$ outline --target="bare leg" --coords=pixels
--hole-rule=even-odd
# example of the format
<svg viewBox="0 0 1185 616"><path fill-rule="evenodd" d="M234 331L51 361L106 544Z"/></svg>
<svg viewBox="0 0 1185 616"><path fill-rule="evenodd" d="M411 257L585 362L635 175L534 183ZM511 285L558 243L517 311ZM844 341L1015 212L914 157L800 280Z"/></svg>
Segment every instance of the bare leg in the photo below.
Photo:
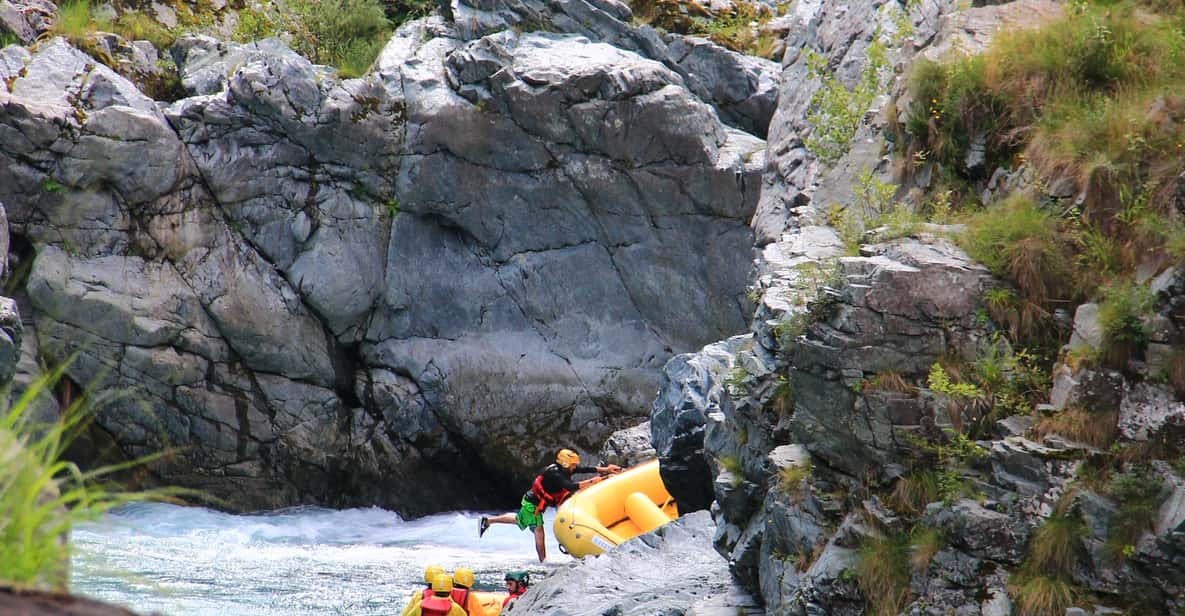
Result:
<svg viewBox="0 0 1185 616"><path fill-rule="evenodd" d="M507 513L498 516L487 518L488 523L493 524L516 524L516 513Z"/></svg>
<svg viewBox="0 0 1185 616"><path fill-rule="evenodd" d="M537 553L540 562L545 561L546 555L546 546L544 529L542 525L540 525L535 527L534 531L536 548Z"/></svg>

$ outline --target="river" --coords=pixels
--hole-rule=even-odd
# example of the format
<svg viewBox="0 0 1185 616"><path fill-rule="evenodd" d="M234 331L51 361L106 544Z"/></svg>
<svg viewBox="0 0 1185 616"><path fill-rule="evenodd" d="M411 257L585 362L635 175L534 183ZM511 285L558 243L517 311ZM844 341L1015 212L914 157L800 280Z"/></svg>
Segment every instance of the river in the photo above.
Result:
<svg viewBox="0 0 1185 616"><path fill-rule="evenodd" d="M117 510L97 522L76 527L72 535L74 547L72 589L75 593L122 605L142 613L158 612L171 616L286 616L335 614L367 616L397 614L414 588L421 587L423 568L433 562L449 570L468 565L475 571L478 589L500 591L506 570L529 569L536 576L571 559L558 551L548 518L548 563L537 563L532 534L510 525L496 525L478 542L476 513L449 513L404 522L397 514L377 508L342 510L299 508L262 514L234 515L201 508L159 504L134 504Z"/></svg>

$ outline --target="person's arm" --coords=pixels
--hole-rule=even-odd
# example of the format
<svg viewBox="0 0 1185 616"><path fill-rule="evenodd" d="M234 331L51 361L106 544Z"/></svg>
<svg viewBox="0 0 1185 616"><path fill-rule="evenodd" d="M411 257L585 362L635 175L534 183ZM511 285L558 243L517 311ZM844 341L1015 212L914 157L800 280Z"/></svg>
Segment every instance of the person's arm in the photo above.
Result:
<svg viewBox="0 0 1185 616"><path fill-rule="evenodd" d="M573 474L588 474L595 473L601 475L615 474L622 471L621 467L614 465L608 465L604 466L594 466L590 467L586 466L580 466L573 470Z"/></svg>

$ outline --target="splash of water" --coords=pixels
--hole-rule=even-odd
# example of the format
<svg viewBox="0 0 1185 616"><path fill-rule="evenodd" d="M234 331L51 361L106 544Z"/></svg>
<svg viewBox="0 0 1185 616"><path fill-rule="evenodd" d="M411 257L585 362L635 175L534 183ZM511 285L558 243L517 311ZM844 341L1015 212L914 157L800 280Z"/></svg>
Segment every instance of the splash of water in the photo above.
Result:
<svg viewBox="0 0 1185 616"><path fill-rule="evenodd" d="M571 559L561 554L549 529L548 563L542 566L535 560L533 536L510 525L495 525L479 543L476 532L478 514L452 513L405 521L394 513L376 508L336 511L317 508L300 508L255 515L233 515L202 508L157 504L138 504L121 508L97 523L76 528L72 535L74 546L72 590L76 593L122 605L143 613L156 611L173 616L387 615L399 612L414 589L421 588L422 570L431 562L450 570L465 565L475 570L477 589L500 591L505 571L525 568L538 575Z"/></svg>

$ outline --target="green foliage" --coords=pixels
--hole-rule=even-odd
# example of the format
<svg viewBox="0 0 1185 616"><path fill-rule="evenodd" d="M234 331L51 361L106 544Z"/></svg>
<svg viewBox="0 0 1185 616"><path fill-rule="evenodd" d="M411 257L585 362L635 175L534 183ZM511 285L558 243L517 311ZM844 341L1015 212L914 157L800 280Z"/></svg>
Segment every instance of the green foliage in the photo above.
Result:
<svg viewBox="0 0 1185 616"><path fill-rule="evenodd" d="M246 7L238 12L238 18L233 35L234 40L241 43L247 43L275 36L280 32L276 17L265 11L255 9L251 7Z"/></svg>
<svg viewBox="0 0 1185 616"><path fill-rule="evenodd" d="M400 209L398 200L394 198L390 198L386 203L387 211L392 221L396 219L399 213Z"/></svg>
<svg viewBox="0 0 1185 616"><path fill-rule="evenodd" d="M971 383L962 383L952 381L940 363L935 362L931 367L928 377L928 388L937 393L945 395L959 401L965 401L977 398L981 395L979 388Z"/></svg>
<svg viewBox="0 0 1185 616"><path fill-rule="evenodd" d="M0 50L11 45L20 45L21 41L16 35L6 31L0 31Z"/></svg>
<svg viewBox="0 0 1185 616"><path fill-rule="evenodd" d="M1155 296L1147 285L1131 283L1116 282L1102 288L1102 300L1099 305L1099 319L1103 332L1102 348L1098 350L1104 364L1116 369L1125 369L1128 361L1134 355L1143 351L1147 344L1149 334L1143 320L1152 315L1156 302Z"/></svg>
<svg viewBox="0 0 1185 616"><path fill-rule="evenodd" d="M1072 513L1059 514L1055 513L1033 532L1029 548L1029 562L1025 565L1033 571L1068 578L1072 575L1081 558L1083 546L1082 542L1087 535L1087 531L1080 517Z"/></svg>
<svg viewBox="0 0 1185 616"><path fill-rule="evenodd" d="M836 231L844 245L844 253L850 256L858 255L861 241L863 237L863 228L857 217L840 205L832 203L826 214L826 221Z"/></svg>
<svg viewBox="0 0 1185 616"><path fill-rule="evenodd" d="M732 486L737 487L742 483L744 479L742 466L737 456L725 455L719 457L717 461L721 469L728 472L732 475Z"/></svg>
<svg viewBox="0 0 1185 616"><path fill-rule="evenodd" d="M828 71L825 58L812 50L804 50L811 77L820 81L820 85L813 95L807 117L811 130L805 141L806 146L823 162L831 164L846 154L865 114L878 94L883 90L888 74L889 64L886 47L878 30L865 53L867 62L856 84L850 89L837 80L833 72Z"/></svg>
<svg viewBox="0 0 1185 616"><path fill-rule="evenodd" d="M912 572L910 554L911 543L909 535L905 533L894 533L889 535L867 539L857 553L855 572L857 583L868 604L868 613L878 616L893 616L901 612L910 599L909 584Z"/></svg>
<svg viewBox="0 0 1185 616"><path fill-rule="evenodd" d="M53 34L74 40L92 31L92 19L91 8L89 0L68 0L58 6L58 17L51 29Z"/></svg>
<svg viewBox="0 0 1185 616"><path fill-rule="evenodd" d="M788 494L792 494L796 492L801 484L810 477L812 470L812 466L809 461L796 465L789 465L781 469L779 476L779 485L782 491Z"/></svg>
<svg viewBox="0 0 1185 616"><path fill-rule="evenodd" d="M289 7L295 17L290 26L293 48L315 63L331 65L337 67L345 77L354 77L365 74L385 43L392 29L383 7L378 0L291 0Z"/></svg>
<svg viewBox="0 0 1185 616"><path fill-rule="evenodd" d="M27 413L36 398L50 388L65 372L60 368L34 382L16 402L0 416L0 509L5 515L0 521L0 582L63 589L68 583L69 533L74 525L94 518L119 505L139 500L163 498L178 491L124 492L99 483L104 477L147 462L148 458L83 472L74 464L61 459L65 450L85 426L88 418L82 407L85 397L65 410L57 421L48 425L30 423Z"/></svg>
<svg viewBox="0 0 1185 616"><path fill-rule="evenodd" d="M788 298L797 309L789 316L773 326L773 333L781 350L788 350L812 323L829 318L837 302L836 294L846 285L846 278L840 264L836 261L828 266L821 266L813 262L806 262L795 267L798 274L797 291L793 297Z"/></svg>
<svg viewBox="0 0 1185 616"><path fill-rule="evenodd" d="M894 204L894 197L899 185L885 183L880 180L873 171L864 166L859 176L854 190L858 205L862 208L864 215L871 219L875 219L890 212Z"/></svg>
<svg viewBox="0 0 1185 616"><path fill-rule="evenodd" d="M51 178L46 178L42 183L42 190L47 193L54 194L60 193L64 190L64 186L62 184Z"/></svg>
<svg viewBox="0 0 1185 616"><path fill-rule="evenodd" d="M774 12L762 4L743 0L733 3L729 9L718 12L708 18L698 17L691 20L695 24L689 33L706 35L710 40L717 44L737 52L770 58L778 40L771 34L760 31L762 27L774 17Z"/></svg>
<svg viewBox="0 0 1185 616"><path fill-rule="evenodd" d="M146 40L150 42L159 50L164 50L173 44L176 39L176 35L151 17L139 11L126 11L118 15L112 22L95 24L101 29L110 31L130 41L139 40Z"/></svg>
<svg viewBox="0 0 1185 616"><path fill-rule="evenodd" d="M1143 534L1152 530L1160 506L1166 494L1163 480L1146 466L1132 465L1124 472L1113 475L1106 485L1105 494L1116 502L1117 508L1110 521L1107 538L1104 548L1109 557L1117 560L1128 557L1133 553L1135 545Z"/></svg>
<svg viewBox="0 0 1185 616"><path fill-rule="evenodd" d="M744 366L737 363L728 373L724 380L724 384L731 388L735 391L744 388L746 380L750 377Z"/></svg>
<svg viewBox="0 0 1185 616"><path fill-rule="evenodd" d="M1056 219L1036 205L1029 196L1016 194L971 218L959 240L960 245L975 259L985 264L994 274L1011 282L1020 292L1024 300L1040 305L1052 298L1064 297L1069 258L1064 250L1063 242Z"/></svg>

